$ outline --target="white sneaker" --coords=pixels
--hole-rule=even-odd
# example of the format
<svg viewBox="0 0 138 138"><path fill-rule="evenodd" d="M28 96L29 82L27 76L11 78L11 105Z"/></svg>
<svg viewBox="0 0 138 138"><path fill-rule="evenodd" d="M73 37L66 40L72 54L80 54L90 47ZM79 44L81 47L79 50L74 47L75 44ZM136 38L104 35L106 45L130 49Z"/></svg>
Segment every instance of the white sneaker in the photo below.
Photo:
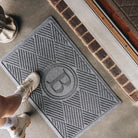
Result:
<svg viewBox="0 0 138 138"><path fill-rule="evenodd" d="M30 118L27 114L23 113L24 114L17 115L18 123L18 125L16 127L14 126L9 129L8 130L11 137L12 138L25 138L25 134L26 136L25 131L28 126L29 128L30 122L31 124L31 119Z"/></svg>
<svg viewBox="0 0 138 138"><path fill-rule="evenodd" d="M4 28L3 26L0 33L0 43L8 43L15 39L17 35L18 31L18 27L16 22L17 21L13 20L13 18L7 15L5 15L5 18L10 21L8 24L3 23L4 25L3 24Z"/></svg>
<svg viewBox="0 0 138 138"><path fill-rule="evenodd" d="M17 87L17 89L21 90L21 92L23 92L22 102L25 102L28 98L31 93L32 92L37 88L40 82L40 77L38 73L34 72L32 72L25 80L22 84Z"/></svg>

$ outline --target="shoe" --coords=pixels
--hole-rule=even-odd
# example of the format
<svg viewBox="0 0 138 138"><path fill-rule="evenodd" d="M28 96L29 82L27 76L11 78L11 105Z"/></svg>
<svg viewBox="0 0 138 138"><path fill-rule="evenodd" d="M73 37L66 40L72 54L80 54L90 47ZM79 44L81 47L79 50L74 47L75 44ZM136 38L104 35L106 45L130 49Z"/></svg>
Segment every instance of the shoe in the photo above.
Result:
<svg viewBox="0 0 138 138"><path fill-rule="evenodd" d="M0 43L8 43L15 39L18 33L18 27L16 21L15 23L15 19L14 21L13 18L7 15L5 15L6 20L7 20L10 22L5 24L3 21L4 26L3 24L3 28L2 26L0 33Z"/></svg>
<svg viewBox="0 0 138 138"><path fill-rule="evenodd" d="M17 87L17 89L21 91L22 93L23 91L22 102L25 102L28 98L31 93L37 88L40 82L40 77L38 73L34 72L32 72L25 80L22 84Z"/></svg>
<svg viewBox="0 0 138 138"><path fill-rule="evenodd" d="M29 128L30 122L31 124L31 120L29 116L30 115L28 115L24 113L16 116L18 120L18 125L16 127L14 126L9 129L8 128L9 135L10 133L11 138L25 138L25 134L26 136L25 131L28 126Z"/></svg>

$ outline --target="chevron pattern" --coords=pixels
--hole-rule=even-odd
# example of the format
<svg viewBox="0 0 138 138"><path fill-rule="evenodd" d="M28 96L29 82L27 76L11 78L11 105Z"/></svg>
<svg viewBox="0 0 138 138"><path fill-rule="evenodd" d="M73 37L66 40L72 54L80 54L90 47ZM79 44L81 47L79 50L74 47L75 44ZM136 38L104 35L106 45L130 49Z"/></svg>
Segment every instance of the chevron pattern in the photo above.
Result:
<svg viewBox="0 0 138 138"><path fill-rule="evenodd" d="M73 138L88 127L94 123L120 103L120 101L118 98L92 66L81 53L52 17L50 17L45 21L23 41L16 46L16 48L7 55L1 60L2 67L5 68L14 79L14 80L20 84L32 71L36 71L40 72L41 76L45 77L47 69L50 69L52 65L58 64L59 65L69 66L73 71L76 75L76 80L75 90L72 94L65 98L61 99L54 99L48 95L43 88L45 84L42 79L39 86L30 96L30 97L34 104L44 115L63 138ZM65 78L60 81L68 86L71 83L66 84L66 80ZM60 82L58 87L59 89L61 85Z"/></svg>

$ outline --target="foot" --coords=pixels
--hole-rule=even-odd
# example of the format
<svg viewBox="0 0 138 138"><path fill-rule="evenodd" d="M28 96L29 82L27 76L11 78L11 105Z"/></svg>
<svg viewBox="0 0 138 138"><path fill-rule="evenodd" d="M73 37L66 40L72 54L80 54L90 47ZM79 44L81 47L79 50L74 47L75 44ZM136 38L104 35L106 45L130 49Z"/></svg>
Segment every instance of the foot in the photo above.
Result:
<svg viewBox="0 0 138 138"><path fill-rule="evenodd" d="M0 43L8 43L15 39L17 35L18 31L17 23L13 20L13 18L7 15L5 15L6 20L10 21L8 23L4 23L3 21L3 26L0 31Z"/></svg>
<svg viewBox="0 0 138 138"><path fill-rule="evenodd" d="M25 102L28 98L31 93L37 88L40 82L40 77L38 73L34 72L32 72L25 80L21 85L19 85L17 89L18 89L22 92L23 92L22 102Z"/></svg>
<svg viewBox="0 0 138 138"><path fill-rule="evenodd" d="M25 134L26 136L25 132L26 128L30 125L31 121L29 116L27 114L23 113L24 114L17 115L18 123L18 125L16 127L14 126L9 129L8 130L11 137L12 138L25 138Z"/></svg>

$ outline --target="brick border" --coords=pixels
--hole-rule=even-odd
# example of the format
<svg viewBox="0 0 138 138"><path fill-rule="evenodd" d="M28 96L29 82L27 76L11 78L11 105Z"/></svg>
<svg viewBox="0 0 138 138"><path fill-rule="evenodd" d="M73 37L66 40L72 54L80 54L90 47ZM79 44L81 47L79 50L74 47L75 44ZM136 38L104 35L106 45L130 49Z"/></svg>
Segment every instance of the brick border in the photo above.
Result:
<svg viewBox="0 0 138 138"><path fill-rule="evenodd" d="M138 105L138 91L128 79L114 62L105 51L102 47L95 39L92 35L87 29L84 25L73 12L64 1L65 0L49 0L50 4L55 8L68 24L71 28L81 40L87 47L91 53L92 54L97 58L100 62L108 71L116 81L121 87L124 91L135 104Z"/></svg>

